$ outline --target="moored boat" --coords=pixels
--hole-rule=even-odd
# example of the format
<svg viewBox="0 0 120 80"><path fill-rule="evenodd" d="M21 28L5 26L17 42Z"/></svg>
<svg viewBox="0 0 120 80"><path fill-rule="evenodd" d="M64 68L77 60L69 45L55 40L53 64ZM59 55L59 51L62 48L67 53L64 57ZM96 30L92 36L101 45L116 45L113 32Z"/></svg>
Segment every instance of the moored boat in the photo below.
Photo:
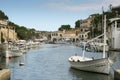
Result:
<svg viewBox="0 0 120 80"><path fill-rule="evenodd" d="M105 57L105 52L106 38L106 25L104 25L104 41L103 52L103 57L99 59L97 59L89 58L85 57L85 48L86 44L94 40L95 39L85 42L84 41L84 46L82 56L77 56L79 55L72 56L68 59L72 68L73 68L86 71L94 72L98 73L109 74L110 70L110 65L109 58L107 57ZM103 17L105 17L104 24L106 24L106 16ZM103 35L100 35L99 37L103 36Z"/></svg>
<svg viewBox="0 0 120 80"><path fill-rule="evenodd" d="M69 58L69 62L70 62L72 68L79 69L80 70L94 72L98 73L109 74L109 71L110 67L108 58L97 59L87 58L85 56L84 60L83 57L79 56L73 56Z"/></svg>

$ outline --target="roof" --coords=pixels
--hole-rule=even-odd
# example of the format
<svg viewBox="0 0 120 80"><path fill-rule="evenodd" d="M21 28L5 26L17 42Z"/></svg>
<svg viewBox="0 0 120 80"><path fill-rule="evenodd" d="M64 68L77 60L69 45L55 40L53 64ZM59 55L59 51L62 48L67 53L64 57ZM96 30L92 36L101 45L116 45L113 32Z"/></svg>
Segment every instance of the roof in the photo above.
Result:
<svg viewBox="0 0 120 80"><path fill-rule="evenodd" d="M113 18L109 19L111 23L115 21L120 21L120 18Z"/></svg>
<svg viewBox="0 0 120 80"><path fill-rule="evenodd" d="M72 30L68 30L58 31L54 31L50 33L63 33L68 34L72 34L76 33L77 30L77 32L81 30L77 29L70 29Z"/></svg>
<svg viewBox="0 0 120 80"><path fill-rule="evenodd" d="M120 5L116 6L114 6L113 5L112 10L119 10L120 9Z"/></svg>

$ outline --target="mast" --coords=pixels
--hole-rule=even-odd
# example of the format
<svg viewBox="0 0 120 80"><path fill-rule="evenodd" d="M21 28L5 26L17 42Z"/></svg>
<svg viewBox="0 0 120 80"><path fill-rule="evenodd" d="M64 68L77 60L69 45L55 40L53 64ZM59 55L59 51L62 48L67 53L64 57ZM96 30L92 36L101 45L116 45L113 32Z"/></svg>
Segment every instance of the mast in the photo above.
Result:
<svg viewBox="0 0 120 80"><path fill-rule="evenodd" d="M102 5L102 21L101 30L103 34L103 30L104 20L103 22L104 18L104 9Z"/></svg>
<svg viewBox="0 0 120 80"><path fill-rule="evenodd" d="M0 45L1 43L1 37L2 39L1 34L1 25L0 28Z"/></svg>
<svg viewBox="0 0 120 80"><path fill-rule="evenodd" d="M84 60L85 54L85 49L86 43L88 43L94 41L94 39L96 39L104 35L104 39L103 52L103 58L105 58L105 51L106 47L105 49L106 45L106 15L104 15L104 33L94 38L93 39L86 42L84 42L84 46L82 56Z"/></svg>
<svg viewBox="0 0 120 80"><path fill-rule="evenodd" d="M85 50L86 42L84 42L83 45L83 51L82 56L84 60L85 57Z"/></svg>
<svg viewBox="0 0 120 80"><path fill-rule="evenodd" d="M104 39L103 52L103 58L105 58L105 52L106 40L106 15L104 15Z"/></svg>

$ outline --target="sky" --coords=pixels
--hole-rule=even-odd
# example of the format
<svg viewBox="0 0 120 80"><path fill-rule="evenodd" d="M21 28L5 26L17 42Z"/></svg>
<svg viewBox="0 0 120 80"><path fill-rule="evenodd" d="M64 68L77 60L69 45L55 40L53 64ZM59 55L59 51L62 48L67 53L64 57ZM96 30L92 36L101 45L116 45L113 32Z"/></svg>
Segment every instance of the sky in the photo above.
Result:
<svg viewBox="0 0 120 80"><path fill-rule="evenodd" d="M112 4L112 6L116 6L120 5L120 4L119 0L0 0L0 10L1 10L9 17L9 21L11 21L21 26L24 26L28 28L33 28L40 31L56 31L62 26L60 25L65 25L69 24L73 28L75 27L75 23L76 21L81 19L85 19L89 17L89 15L97 13L102 13L102 6L103 6L105 11L109 10L109 5Z"/></svg>

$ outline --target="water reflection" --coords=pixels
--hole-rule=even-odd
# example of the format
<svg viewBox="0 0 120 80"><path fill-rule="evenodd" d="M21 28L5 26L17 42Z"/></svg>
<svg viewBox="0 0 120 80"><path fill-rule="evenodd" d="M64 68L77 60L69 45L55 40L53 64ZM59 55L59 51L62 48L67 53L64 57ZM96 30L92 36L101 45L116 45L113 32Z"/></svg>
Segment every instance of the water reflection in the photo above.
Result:
<svg viewBox="0 0 120 80"><path fill-rule="evenodd" d="M1 58L0 64L0 68L9 68L10 63L10 59L8 58Z"/></svg>
<svg viewBox="0 0 120 80"><path fill-rule="evenodd" d="M112 80L111 76L109 75L101 74L88 72L82 71L76 69L70 68L69 70L71 74L72 77L73 75L73 80Z"/></svg>
<svg viewBox="0 0 120 80"><path fill-rule="evenodd" d="M101 74L94 73L82 71L76 69L70 68L69 70L71 74L71 75L73 78L73 80L113 80L114 74L114 70L116 69L120 69L120 52L109 52L109 58L111 63L111 67L110 74L109 75ZM93 54L92 53L88 54L89 57L94 56L98 58L98 55L101 55L101 53L97 53ZM87 74L87 78L86 76Z"/></svg>
<svg viewBox="0 0 120 80"><path fill-rule="evenodd" d="M24 55L20 57L8 58L1 58L0 64L0 68L6 69L7 68L12 68L14 66L15 68L15 66L18 67L19 67L20 62L21 63L24 63L25 61L25 55Z"/></svg>
<svg viewBox="0 0 120 80"><path fill-rule="evenodd" d="M110 52L109 55L111 59L113 62L112 68L115 69L120 69L120 52Z"/></svg>

